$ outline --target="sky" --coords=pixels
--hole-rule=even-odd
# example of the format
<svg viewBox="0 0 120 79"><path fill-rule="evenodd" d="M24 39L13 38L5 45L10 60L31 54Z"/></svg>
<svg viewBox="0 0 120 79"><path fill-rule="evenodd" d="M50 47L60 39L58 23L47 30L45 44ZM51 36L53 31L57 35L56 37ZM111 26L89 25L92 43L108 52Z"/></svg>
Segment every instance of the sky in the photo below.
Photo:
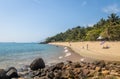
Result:
<svg viewBox="0 0 120 79"><path fill-rule="evenodd" d="M78 26L91 26L97 22L102 18L106 18L105 19L110 15L108 14L115 13L120 16L120 0L0 0L0 42L39 42L45 39L46 38L54 35L61 32L65 32L67 29L72 28Z"/></svg>

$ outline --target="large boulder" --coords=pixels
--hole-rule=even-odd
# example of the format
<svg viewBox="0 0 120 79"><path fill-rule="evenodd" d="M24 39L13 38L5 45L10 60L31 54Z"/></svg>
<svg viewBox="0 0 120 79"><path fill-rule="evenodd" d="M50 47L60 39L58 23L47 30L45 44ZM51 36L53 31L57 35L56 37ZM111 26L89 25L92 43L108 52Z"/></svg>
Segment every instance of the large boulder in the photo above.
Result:
<svg viewBox="0 0 120 79"><path fill-rule="evenodd" d="M37 70L43 68L45 68L45 64L42 58L38 58L34 60L30 65L30 69L33 70Z"/></svg>
<svg viewBox="0 0 120 79"><path fill-rule="evenodd" d="M13 67L9 67L11 68L8 68L4 71L6 71L6 75L11 79L12 78L17 78L18 76L17 69Z"/></svg>
<svg viewBox="0 0 120 79"><path fill-rule="evenodd" d="M6 75L6 73L4 69L0 69L0 79L9 79Z"/></svg>

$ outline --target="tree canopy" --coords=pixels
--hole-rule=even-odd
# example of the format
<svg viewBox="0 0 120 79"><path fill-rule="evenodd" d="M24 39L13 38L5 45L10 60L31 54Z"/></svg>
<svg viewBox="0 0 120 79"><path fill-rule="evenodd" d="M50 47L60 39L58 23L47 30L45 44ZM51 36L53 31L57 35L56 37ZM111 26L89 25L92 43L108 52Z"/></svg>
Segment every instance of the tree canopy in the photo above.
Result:
<svg viewBox="0 0 120 79"><path fill-rule="evenodd" d="M113 14L109 15L107 19L105 19L101 18L100 21L99 21L91 27L90 26L84 27L78 26L71 29L69 29L63 33L56 34L55 36L49 37L47 38L45 42L47 43L50 42L55 42L62 41L60 42L71 41L96 41L99 36L103 37L105 40L114 41L120 41L120 20L119 15L118 17L115 13L111 13Z"/></svg>

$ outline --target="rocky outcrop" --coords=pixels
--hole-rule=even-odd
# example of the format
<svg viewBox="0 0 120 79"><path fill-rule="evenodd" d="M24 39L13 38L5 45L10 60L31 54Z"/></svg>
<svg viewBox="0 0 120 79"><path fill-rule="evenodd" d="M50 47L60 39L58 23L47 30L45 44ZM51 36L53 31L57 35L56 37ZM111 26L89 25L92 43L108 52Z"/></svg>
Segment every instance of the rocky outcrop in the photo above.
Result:
<svg viewBox="0 0 120 79"><path fill-rule="evenodd" d="M50 66L47 66L45 67L44 61L40 59L36 59L32 62L32 66L36 67L35 68L34 70L34 68L30 70L25 69L25 71L22 71L18 73L19 78L17 79L120 79L120 64L118 61L117 63L113 62L97 61L91 63L85 62L73 62L69 61L58 63L54 65ZM13 67L7 69L6 70L2 70L1 68L0 73L0 79L9 79L15 77L13 78L17 77L17 70ZM40 62L42 61L42 66ZM36 64L38 65L35 65Z"/></svg>
<svg viewBox="0 0 120 79"><path fill-rule="evenodd" d="M119 63L115 64L111 62L107 63L109 62L100 61L96 61L91 63L83 62L75 62L68 61L64 62L58 63L49 67L44 68L28 72L29 76L28 75L28 79L32 78L30 79L87 79L85 78L90 79L115 79L113 78L118 79L120 78L120 65Z"/></svg>
<svg viewBox="0 0 120 79"><path fill-rule="evenodd" d="M13 78L17 78L18 76L17 69L13 67L9 67L11 68L6 69L6 74L10 79Z"/></svg>

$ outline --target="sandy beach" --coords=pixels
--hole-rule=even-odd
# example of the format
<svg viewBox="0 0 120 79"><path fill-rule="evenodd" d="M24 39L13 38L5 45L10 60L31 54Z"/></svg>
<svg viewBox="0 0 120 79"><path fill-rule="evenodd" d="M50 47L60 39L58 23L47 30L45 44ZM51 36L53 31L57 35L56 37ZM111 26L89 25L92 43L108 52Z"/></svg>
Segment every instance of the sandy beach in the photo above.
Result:
<svg viewBox="0 0 120 79"><path fill-rule="evenodd" d="M87 41L89 42L69 42L71 43L67 42L57 42L49 43L55 45L60 45L69 47L74 51L85 58L85 57L88 58L100 60L115 61L120 61L120 42L109 42L107 41L103 43L99 42L101 41L95 42L91 42ZM105 47L107 46L110 48L104 49L102 48Z"/></svg>
<svg viewBox="0 0 120 79"><path fill-rule="evenodd" d="M77 53L69 47L67 46L65 46L64 49L64 54L65 52L64 56L59 56L59 59L61 62L66 61L79 62L79 61L90 62L94 61L95 60L87 57L82 57L84 56L79 55L79 53Z"/></svg>

